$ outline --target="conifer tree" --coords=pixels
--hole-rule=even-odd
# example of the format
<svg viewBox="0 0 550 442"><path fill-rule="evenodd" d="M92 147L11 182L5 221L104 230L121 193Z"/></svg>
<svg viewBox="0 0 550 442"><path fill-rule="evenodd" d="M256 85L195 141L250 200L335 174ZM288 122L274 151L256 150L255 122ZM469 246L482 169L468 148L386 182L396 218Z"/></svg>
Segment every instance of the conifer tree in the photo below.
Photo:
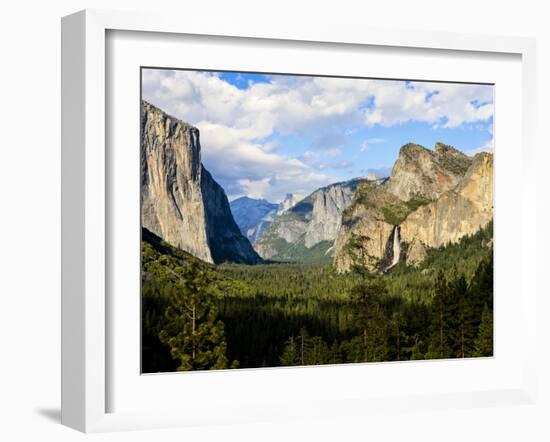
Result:
<svg viewBox="0 0 550 442"><path fill-rule="evenodd" d="M476 319L475 325L479 326L484 308L486 306L492 309L493 303L493 255L491 252L488 258L481 261L478 266L473 276L470 286L470 290L472 297L474 312L474 316Z"/></svg>
<svg viewBox="0 0 550 442"><path fill-rule="evenodd" d="M299 361L298 344L294 336L291 336L285 344L281 358L281 365L286 366L291 366L298 365Z"/></svg>
<svg viewBox="0 0 550 442"><path fill-rule="evenodd" d="M351 271L360 277L359 282L350 289L350 299L356 305L354 315L356 326L361 334L350 342L354 348L353 352L358 362L380 361L385 359L387 354L387 323L380 300L387 294L386 284L380 275L376 273L375 258L367 253L367 244L370 238L362 235L353 235L345 246L352 260Z"/></svg>
<svg viewBox="0 0 550 442"><path fill-rule="evenodd" d="M214 284L209 279L206 272L198 267L195 262L188 262L182 276L167 268L177 279L174 292L170 297L170 303L165 313L166 325L159 335L160 341L170 347L172 357L179 362L177 371L213 369L222 369L227 368L229 364L226 355L227 345L225 339L224 326L223 322L217 320L217 310L213 299L220 294Z"/></svg>
<svg viewBox="0 0 550 442"><path fill-rule="evenodd" d="M435 285L435 294L432 303L432 336L426 356L429 359L438 359L447 358L452 355L452 351L450 347L448 334L449 322L448 302L449 300L449 288L443 272L441 269L438 273Z"/></svg>
<svg viewBox="0 0 550 442"><path fill-rule="evenodd" d="M451 297L453 304L454 317L452 322L453 338L453 344L454 356L462 358L469 357L473 355L475 331L474 330L474 312L472 302L471 294L467 286L464 276L460 276L454 281L451 289L453 293Z"/></svg>
<svg viewBox="0 0 550 442"><path fill-rule="evenodd" d="M480 357L485 356L493 356L493 316L492 312L486 304L482 313L481 322L478 332L478 335L475 341L475 355Z"/></svg>

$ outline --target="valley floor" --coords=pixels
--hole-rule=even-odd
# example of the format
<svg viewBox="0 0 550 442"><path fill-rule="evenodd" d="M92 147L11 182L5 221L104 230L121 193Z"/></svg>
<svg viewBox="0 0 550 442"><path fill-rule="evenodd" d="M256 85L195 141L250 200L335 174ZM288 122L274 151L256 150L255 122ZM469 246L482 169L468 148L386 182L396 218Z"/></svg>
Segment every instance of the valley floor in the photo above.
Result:
<svg viewBox="0 0 550 442"><path fill-rule="evenodd" d="M143 299L142 350L143 372L343 363L482 356L492 355L492 314L493 294L492 229L491 225L474 235L464 238L457 244L430 251L424 262L416 268L400 263L387 274L381 275L360 272L340 274L329 264L265 264L252 266L232 264L208 265L150 236L144 236L142 266L142 295Z"/></svg>

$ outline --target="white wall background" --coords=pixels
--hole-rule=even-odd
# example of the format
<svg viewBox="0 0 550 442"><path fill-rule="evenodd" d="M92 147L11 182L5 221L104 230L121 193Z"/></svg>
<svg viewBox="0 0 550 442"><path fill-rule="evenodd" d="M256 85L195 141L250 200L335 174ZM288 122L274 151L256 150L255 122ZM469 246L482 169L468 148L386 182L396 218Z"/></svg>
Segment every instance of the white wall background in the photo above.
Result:
<svg viewBox="0 0 550 442"><path fill-rule="evenodd" d="M547 297L540 298L540 396L538 405L531 406L370 416L361 421L349 419L271 424L109 434L86 436L59 425L60 389L60 89L60 17L83 8L106 8L128 10L155 10L181 17L182 23L198 15L216 14L235 21L255 20L276 21L283 27L287 21L299 22L344 23L377 27L534 36L538 44L538 108L539 156L537 177L528 177L547 201L548 185L546 179L549 158L545 135L550 112L545 99L550 98L550 13L544 9L545 2L534 0L511 2L468 0L445 2L438 0L396 0L375 2L343 0L329 2L288 0L266 2L239 0L170 1L116 0L61 0L47 2L20 0L4 3L0 16L0 147L1 151L0 180L0 439L5 441L36 440L74 441L88 437L103 441L137 441L164 438L208 441L213 440L333 440L356 439L397 440L469 440L528 441L549 440L550 392L549 326L546 320L550 306ZM544 252L550 248L543 229L548 213L547 205L539 204L539 235L532 235L540 241L536 262L541 276L545 274L548 260ZM549 284L539 279L539 295L550 294Z"/></svg>

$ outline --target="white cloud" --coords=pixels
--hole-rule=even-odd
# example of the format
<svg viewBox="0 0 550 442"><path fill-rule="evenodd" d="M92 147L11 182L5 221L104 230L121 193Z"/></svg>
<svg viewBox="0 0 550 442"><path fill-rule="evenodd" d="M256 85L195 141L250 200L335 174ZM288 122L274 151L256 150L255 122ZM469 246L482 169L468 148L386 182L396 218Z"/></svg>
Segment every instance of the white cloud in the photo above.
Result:
<svg viewBox="0 0 550 442"><path fill-rule="evenodd" d="M494 151L494 138L491 138L491 139L481 146L477 148L472 149L466 152L467 155L472 156L476 155L477 153L484 152L493 153Z"/></svg>
<svg viewBox="0 0 550 442"><path fill-rule="evenodd" d="M494 109L493 104L492 87L480 85L441 83L425 83L421 82L407 83L400 81L377 81L373 88L374 107L367 109L365 113L365 122L369 125L380 124L386 126L390 126L411 121L418 121L430 123L450 128L457 127L465 123L470 123L480 121L487 121L493 114Z"/></svg>
<svg viewBox="0 0 550 442"><path fill-rule="evenodd" d="M487 121L493 115L492 88L485 86L394 81L305 77L272 76L270 83L255 83L242 90L222 80L219 75L205 72L145 69L142 73L143 87L142 92L143 98L170 114L199 128L205 165L230 194L249 192L266 197L278 198L285 187L294 192L310 193L315 186L327 184L331 177L316 174L322 164L325 170L339 163L324 162L317 156L337 157L348 136L352 136L360 125L375 125L390 126L411 121L420 121L446 127L457 127L463 124ZM276 138L280 134L319 134L307 151L297 158L287 157L281 154ZM365 140L362 150L378 143L377 139Z"/></svg>
<svg viewBox="0 0 550 442"><path fill-rule="evenodd" d="M243 194L252 198L257 198L259 199L264 198L270 187L269 178L264 178L259 180L241 179L238 180L239 185L242 187Z"/></svg>
<svg viewBox="0 0 550 442"><path fill-rule="evenodd" d="M305 151L299 158L300 160L308 162L309 161L320 156L319 152L311 151Z"/></svg>
<svg viewBox="0 0 550 442"><path fill-rule="evenodd" d="M194 124L199 121L207 121L247 130L256 137L267 136L275 130L284 133L299 132L312 127L325 128L336 122L346 122L347 126L344 130L351 131L354 123L362 122L369 125L378 124L389 126L410 121L421 121L451 127L477 121L485 121L493 115L492 86L444 83L407 82L392 80L379 80L272 76L272 83L256 83L243 91L212 74L191 71L143 70L143 97L179 118ZM337 133L327 136L329 142L331 136L338 137Z"/></svg>
<svg viewBox="0 0 550 442"><path fill-rule="evenodd" d="M385 142L385 140L381 138L371 138L364 140L361 146L361 148L360 150L364 152L368 150L371 145L381 144Z"/></svg>
<svg viewBox="0 0 550 442"><path fill-rule="evenodd" d="M231 201L241 196L249 196L255 198L263 198L276 203L282 201L287 193L293 193L307 195L314 190L329 184L332 182L331 177L320 173L313 172L309 172L304 174L294 175L282 174L267 178L257 180L243 179L238 180L238 189L233 192L229 192L228 196Z"/></svg>

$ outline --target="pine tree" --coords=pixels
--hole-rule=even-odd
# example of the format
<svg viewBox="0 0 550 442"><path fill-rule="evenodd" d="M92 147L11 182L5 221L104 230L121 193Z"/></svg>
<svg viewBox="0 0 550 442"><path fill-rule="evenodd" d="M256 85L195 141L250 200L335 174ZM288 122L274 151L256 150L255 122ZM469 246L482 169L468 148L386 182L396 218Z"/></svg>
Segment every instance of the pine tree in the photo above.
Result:
<svg viewBox="0 0 550 442"><path fill-rule="evenodd" d="M217 319L217 311L214 301L215 297L220 296L219 292L207 275L195 262L189 262L185 268L183 276L168 268L169 272L176 277L174 293L170 297L170 303L165 313L166 321L166 326L159 334L160 341L170 347L172 357L179 362L177 371L213 369L222 369L227 368L229 364L226 355L227 345L225 339L224 324ZM237 364L232 363L233 368Z"/></svg>
<svg viewBox="0 0 550 442"><path fill-rule="evenodd" d="M465 278L461 275L452 280L448 288L448 296L447 309L449 313L449 337L450 343L454 357L465 358L473 355L474 339L475 335L474 328L474 314L470 291L469 290Z"/></svg>
<svg viewBox="0 0 550 442"><path fill-rule="evenodd" d="M475 341L475 356L483 357L492 356L493 354L493 313L486 304L482 313L481 322L478 332L478 335Z"/></svg>
<svg viewBox="0 0 550 442"><path fill-rule="evenodd" d="M374 271L376 267L377 258L368 253L367 248L367 244L370 240L369 236L352 233L351 237L345 245L345 250L351 261L351 272L357 275L363 279L369 279L374 276Z"/></svg>
<svg viewBox="0 0 550 442"><path fill-rule="evenodd" d="M281 362L281 365L286 366L290 366L299 365L299 359L298 344L295 338L291 336L286 343L282 354L280 358Z"/></svg>
<svg viewBox="0 0 550 442"><path fill-rule="evenodd" d="M438 359L447 358L452 355L452 351L450 347L448 334L449 324L449 313L448 309L449 295L449 289L448 284L442 271L439 270L435 285L435 295L432 301L432 336L426 356L427 359Z"/></svg>
<svg viewBox="0 0 550 442"><path fill-rule="evenodd" d="M337 341L334 341L330 347L329 352L329 354L328 358L326 362L328 364L339 364L343 362L342 353L340 346Z"/></svg>
<svg viewBox="0 0 550 442"><path fill-rule="evenodd" d="M470 286L470 291L472 295L475 323L475 327L479 326L485 305L492 309L493 303L493 254L490 253L489 257L480 262L473 276Z"/></svg>
<svg viewBox="0 0 550 442"><path fill-rule="evenodd" d="M387 293L386 284L380 275L375 272L375 267L376 258L367 253L367 244L370 238L363 235L353 235L346 245L346 250L352 260L351 272L359 276L359 281L350 289L350 300L356 304L354 315L356 327L361 332L357 338L351 340L350 344L353 348L354 359L358 362L380 361L385 360L388 352L387 339L387 321L380 301Z"/></svg>
<svg viewBox="0 0 550 442"><path fill-rule="evenodd" d="M393 312L391 319L391 336L394 342L394 348L395 360L399 361L404 359L404 352L407 351L407 335L405 332L405 328L406 322L404 317L400 310Z"/></svg>

